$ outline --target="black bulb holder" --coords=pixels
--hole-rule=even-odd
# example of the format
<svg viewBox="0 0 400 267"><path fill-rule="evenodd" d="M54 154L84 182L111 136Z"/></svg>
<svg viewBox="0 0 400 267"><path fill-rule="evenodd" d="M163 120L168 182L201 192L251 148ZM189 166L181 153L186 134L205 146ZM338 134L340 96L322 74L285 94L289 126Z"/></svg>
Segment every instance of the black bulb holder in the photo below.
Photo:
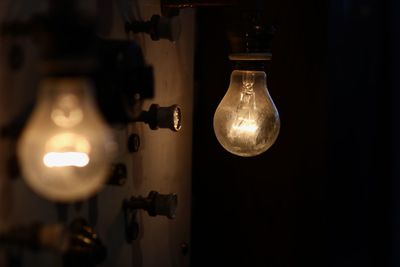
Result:
<svg viewBox="0 0 400 267"><path fill-rule="evenodd" d="M228 36L231 47L231 52L229 55L229 59L234 62L234 69L251 70L257 70L264 69L266 62L272 60L272 39L275 32L275 28L271 26L265 26L261 19L261 12L257 10L251 11L243 11L241 15L241 23L235 26L235 30L229 32Z"/></svg>

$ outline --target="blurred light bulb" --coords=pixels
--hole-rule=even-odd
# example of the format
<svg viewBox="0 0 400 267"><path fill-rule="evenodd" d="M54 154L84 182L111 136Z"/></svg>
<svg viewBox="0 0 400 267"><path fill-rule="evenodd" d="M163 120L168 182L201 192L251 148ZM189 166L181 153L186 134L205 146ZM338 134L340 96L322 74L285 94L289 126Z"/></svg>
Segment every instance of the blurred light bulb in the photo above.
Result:
<svg viewBox="0 0 400 267"><path fill-rule="evenodd" d="M18 154L22 169L23 176L27 183L35 192L53 201L70 202L84 199L95 193L104 184L108 174L113 153L115 149L115 144L112 139L110 131L98 113L91 94L91 83L85 78L47 78L40 83L38 102L18 144Z"/></svg>
<svg viewBox="0 0 400 267"><path fill-rule="evenodd" d="M228 151L238 156L249 157L258 155L264 152L276 141L280 128L279 114L268 92L266 82L266 74L262 71L253 71L233 70L231 77L231 82L228 90L218 107L214 116L214 130L217 138L221 145Z"/></svg>

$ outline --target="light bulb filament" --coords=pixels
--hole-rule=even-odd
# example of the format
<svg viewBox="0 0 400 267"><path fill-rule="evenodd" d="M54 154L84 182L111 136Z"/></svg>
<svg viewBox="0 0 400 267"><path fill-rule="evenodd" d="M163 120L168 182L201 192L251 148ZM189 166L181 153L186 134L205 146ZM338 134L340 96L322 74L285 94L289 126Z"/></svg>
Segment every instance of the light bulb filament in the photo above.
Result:
<svg viewBox="0 0 400 267"><path fill-rule="evenodd" d="M236 123L232 126L232 130L238 135L245 134L249 135L253 135L257 131L258 127L255 121L250 119L242 119L244 118L240 119L240 123Z"/></svg>
<svg viewBox="0 0 400 267"><path fill-rule="evenodd" d="M51 117L54 122L57 126L66 128L70 128L75 126L81 122L83 118L83 113L81 109L77 108L69 111L64 111L60 109L54 109L51 114Z"/></svg>
<svg viewBox="0 0 400 267"><path fill-rule="evenodd" d="M51 168L56 167L85 167L89 162L89 157L86 153L78 152L48 152L43 158L43 162L46 166Z"/></svg>
<svg viewBox="0 0 400 267"><path fill-rule="evenodd" d="M245 90L245 92L251 92L253 91L253 87L255 82L255 77L254 73L250 72L245 72L244 74L243 72L242 80L243 86Z"/></svg>

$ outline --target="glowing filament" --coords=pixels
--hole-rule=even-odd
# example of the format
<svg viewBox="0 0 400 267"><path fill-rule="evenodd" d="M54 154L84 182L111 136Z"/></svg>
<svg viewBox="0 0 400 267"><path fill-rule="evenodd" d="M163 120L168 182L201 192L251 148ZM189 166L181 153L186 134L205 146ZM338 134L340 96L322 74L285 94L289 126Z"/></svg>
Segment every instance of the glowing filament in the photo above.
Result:
<svg viewBox="0 0 400 267"><path fill-rule="evenodd" d="M241 119L241 122L233 125L231 131L235 132L236 134L234 135L253 135L257 130L259 128L255 121L250 119Z"/></svg>
<svg viewBox="0 0 400 267"><path fill-rule="evenodd" d="M86 153L78 152L50 152L45 155L43 159L43 163L48 167L52 168L53 167L82 167L86 166L89 162L89 157Z"/></svg>
<svg viewBox="0 0 400 267"><path fill-rule="evenodd" d="M228 151L235 155L246 157L256 156L266 151L275 141L279 133L280 125L279 114L271 98L267 89L267 82L265 72L256 70L233 70L231 77L231 81L228 89L217 109L215 113L213 123L215 134L220 144Z"/></svg>

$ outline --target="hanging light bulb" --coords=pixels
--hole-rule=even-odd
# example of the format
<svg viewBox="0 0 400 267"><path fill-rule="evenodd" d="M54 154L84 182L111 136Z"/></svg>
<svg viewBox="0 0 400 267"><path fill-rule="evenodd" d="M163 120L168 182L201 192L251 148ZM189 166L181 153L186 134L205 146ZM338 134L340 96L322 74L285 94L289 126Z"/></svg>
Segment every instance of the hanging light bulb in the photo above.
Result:
<svg viewBox="0 0 400 267"><path fill-rule="evenodd" d="M251 7L247 10L240 10L241 18L232 24L233 28L228 32L228 36L231 47L231 53L228 58L236 64L235 68L231 75L231 79L229 87L225 95L217 108L214 117L214 128L215 134L220 144L228 151L233 154L244 157L250 157L258 155L266 151L273 145L276 140L280 130L280 120L278 112L267 88L267 79L265 71L264 73L265 62L272 59L271 47L272 43L272 37L275 31L273 27L264 25L263 6L264 1L258 1L256 6Z"/></svg>
<svg viewBox="0 0 400 267"><path fill-rule="evenodd" d="M280 125L280 121L278 112L268 92L266 82L266 73L262 71L244 70L235 70L232 72L230 85L228 90L218 107L214 116L214 130L217 138L221 145L228 151L238 156L249 157L258 155L266 151L275 141L279 133Z"/></svg>
<svg viewBox="0 0 400 267"><path fill-rule="evenodd" d="M56 77L44 79L40 84L38 102L18 144L18 154L22 169L23 177L31 188L37 193L53 201L70 202L84 199L96 192L103 185L108 174L115 144L112 140L110 131L98 113L91 94L91 84L87 79L78 77Z"/></svg>

